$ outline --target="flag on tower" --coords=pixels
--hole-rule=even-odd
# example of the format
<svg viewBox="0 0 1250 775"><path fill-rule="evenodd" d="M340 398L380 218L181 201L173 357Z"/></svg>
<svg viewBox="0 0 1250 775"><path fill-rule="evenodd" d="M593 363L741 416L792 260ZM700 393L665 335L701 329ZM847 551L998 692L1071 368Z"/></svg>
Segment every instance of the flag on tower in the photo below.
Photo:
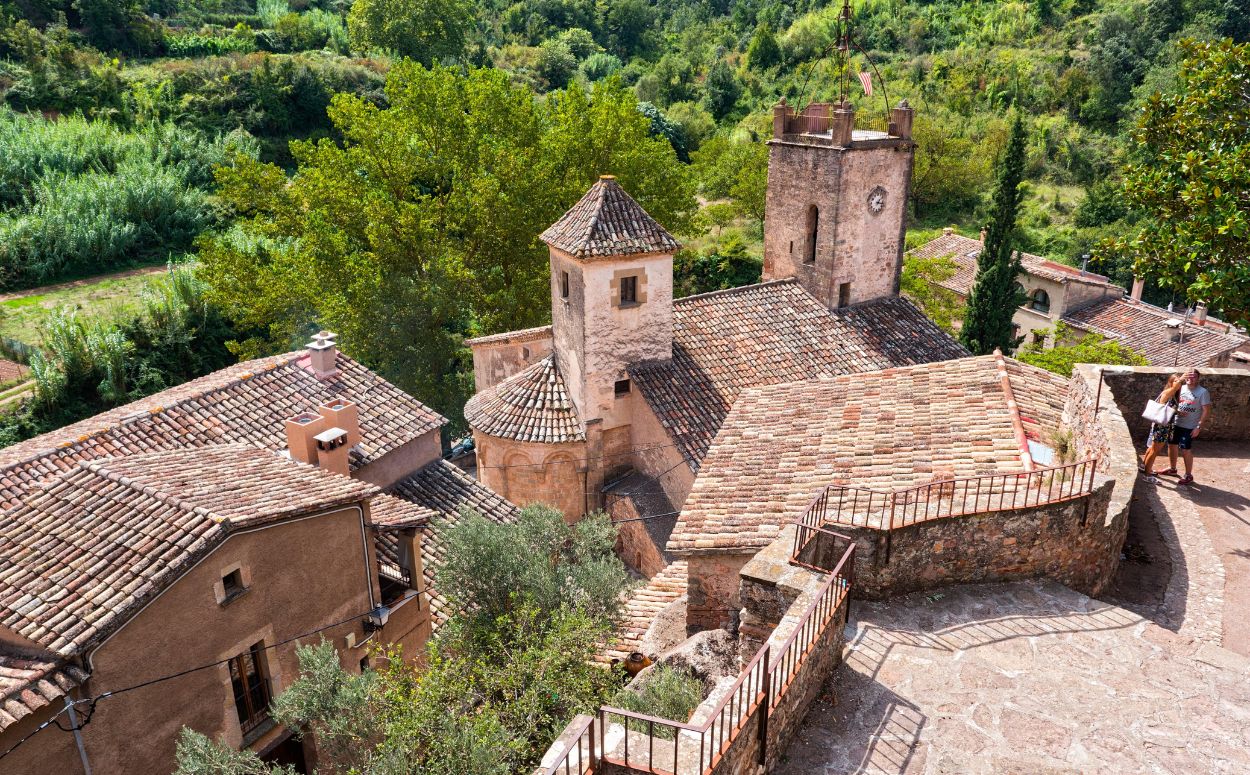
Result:
<svg viewBox="0 0 1250 775"><path fill-rule="evenodd" d="M859 72L858 76L866 96L871 98L872 94L872 86L870 72Z"/></svg>

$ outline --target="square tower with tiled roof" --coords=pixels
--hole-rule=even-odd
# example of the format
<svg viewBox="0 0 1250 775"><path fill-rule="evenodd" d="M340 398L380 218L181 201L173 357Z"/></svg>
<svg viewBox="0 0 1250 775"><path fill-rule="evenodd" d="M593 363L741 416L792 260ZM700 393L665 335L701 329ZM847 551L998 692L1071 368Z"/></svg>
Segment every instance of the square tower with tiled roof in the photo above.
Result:
<svg viewBox="0 0 1250 775"><path fill-rule="evenodd" d="M798 114L782 103L775 108L768 172L764 249L764 280L794 277L830 310L880 298L897 296L904 244L905 218L914 150L911 134L912 110L905 101L891 112L887 131L855 130L855 114L849 105L811 104Z"/></svg>
<svg viewBox="0 0 1250 775"><path fill-rule="evenodd" d="M604 428L627 423L626 407L617 408L617 401L629 392L627 368L631 363L671 359L673 330L672 257L680 244L630 196L611 175L603 175L570 210L540 236L550 249L553 347L555 362L582 423L604 421Z"/></svg>

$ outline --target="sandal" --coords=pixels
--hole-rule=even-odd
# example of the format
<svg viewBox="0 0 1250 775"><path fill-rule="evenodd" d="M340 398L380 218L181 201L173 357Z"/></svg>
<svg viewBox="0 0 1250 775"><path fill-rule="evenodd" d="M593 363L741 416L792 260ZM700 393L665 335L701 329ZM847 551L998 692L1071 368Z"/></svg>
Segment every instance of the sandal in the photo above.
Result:
<svg viewBox="0 0 1250 775"><path fill-rule="evenodd" d="M1179 479L1178 482L1179 485L1190 485L1194 483L1194 479L1192 475L1186 474Z"/></svg>
<svg viewBox="0 0 1250 775"><path fill-rule="evenodd" d="M1178 475L1178 470L1175 468L1170 468L1163 471L1157 472L1157 475L1162 476L1174 476Z"/></svg>

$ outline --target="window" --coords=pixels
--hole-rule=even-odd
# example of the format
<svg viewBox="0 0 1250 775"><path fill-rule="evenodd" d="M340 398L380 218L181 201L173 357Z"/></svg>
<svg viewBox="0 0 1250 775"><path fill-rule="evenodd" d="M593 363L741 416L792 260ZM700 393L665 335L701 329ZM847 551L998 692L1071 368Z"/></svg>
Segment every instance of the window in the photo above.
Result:
<svg viewBox="0 0 1250 775"><path fill-rule="evenodd" d="M627 395L631 392L631 384L629 379L625 379L621 380L616 380L614 387L614 392L616 397L621 397Z"/></svg>
<svg viewBox="0 0 1250 775"><path fill-rule="evenodd" d="M222 579L224 597L222 601L223 605L247 591L243 579L241 569L236 569L226 574Z"/></svg>
<svg viewBox="0 0 1250 775"><path fill-rule="evenodd" d="M359 664L361 675L370 669L370 663L368 655L362 657Z"/></svg>
<svg viewBox="0 0 1250 775"><path fill-rule="evenodd" d="M847 306L850 304L851 296L851 282L839 284L838 308L842 308Z"/></svg>
<svg viewBox="0 0 1250 775"><path fill-rule="evenodd" d="M817 251L817 238L819 226L819 210L815 205L811 205L808 210L807 219L807 253L804 259L805 263L815 263Z"/></svg>
<svg viewBox="0 0 1250 775"><path fill-rule="evenodd" d="M569 296L569 273L566 271L562 271L560 280L561 286L561 297L567 299Z"/></svg>
<svg viewBox="0 0 1250 775"><path fill-rule="evenodd" d="M1048 294L1043 289L1036 289L1030 297L1029 308L1035 311L1043 313L1048 313L1050 308L1050 303Z"/></svg>
<svg viewBox="0 0 1250 775"><path fill-rule="evenodd" d="M637 303L637 276L620 277L620 303L623 305Z"/></svg>
<svg viewBox="0 0 1250 775"><path fill-rule="evenodd" d="M271 699L269 684L264 664L264 647L262 643L256 643L246 652L230 660L229 666L234 698L242 730L245 736L269 718L269 707Z"/></svg>

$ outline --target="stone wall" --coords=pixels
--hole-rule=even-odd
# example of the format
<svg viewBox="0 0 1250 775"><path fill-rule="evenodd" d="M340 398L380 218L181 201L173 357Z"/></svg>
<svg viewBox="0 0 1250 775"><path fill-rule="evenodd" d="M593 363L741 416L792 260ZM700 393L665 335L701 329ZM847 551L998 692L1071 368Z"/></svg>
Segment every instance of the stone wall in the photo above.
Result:
<svg viewBox="0 0 1250 775"><path fill-rule="evenodd" d="M540 502L559 509L569 522L575 522L587 511L597 507L597 489L588 488L585 461L588 455L586 443L580 442L549 444L523 442L491 436L475 431L473 435L477 453L478 477L489 488L512 503L523 506Z"/></svg>
<svg viewBox="0 0 1250 775"><path fill-rule="evenodd" d="M1106 514L1116 485L1113 479L1101 478L1090 496L1030 508L931 520L895 529L891 536L881 531L840 526L833 528L856 539L855 597L878 599L951 584L996 582L1029 578L1050 578L1093 597L1100 593L1113 575L1127 528L1127 509L1121 509L1108 523Z"/></svg>
<svg viewBox="0 0 1250 775"><path fill-rule="evenodd" d="M616 525L618 535L616 549L618 555L626 565L650 580L670 563L664 555L663 546L658 545L635 506L634 500L628 497L616 497L610 499L607 505L611 519Z"/></svg>
<svg viewBox="0 0 1250 775"><path fill-rule="evenodd" d="M687 555L689 576L688 587L687 628L690 633L708 629L724 629L736 632L741 604L739 598L739 574L753 554L715 554Z"/></svg>
<svg viewBox="0 0 1250 775"><path fill-rule="evenodd" d="M467 341L472 350L476 393L486 390L552 353L552 334L550 326L538 328L479 338Z"/></svg>
<svg viewBox="0 0 1250 775"><path fill-rule="evenodd" d="M1214 404L1208 424L1204 428L1194 448L1200 450L1201 440L1243 440L1250 437L1250 373L1241 369L1224 369L1202 368L1200 382L1210 393ZM1144 450L1145 439L1150 423L1140 416L1148 400L1156 397L1165 383L1168 375L1179 370L1168 367L1105 367L1083 366L1090 379L1096 378L1097 370L1101 367L1105 393L1109 391L1129 430L1136 446Z"/></svg>
<svg viewBox="0 0 1250 775"><path fill-rule="evenodd" d="M794 277L813 295L831 308L839 306L841 284L850 283L849 304L896 295L902 252L903 223L910 181L912 142L897 138L853 141L849 147L833 146L828 139L795 134L770 141L764 248L764 280ZM874 213L868 203L883 194L882 209ZM815 224L815 261L810 261L813 220Z"/></svg>

